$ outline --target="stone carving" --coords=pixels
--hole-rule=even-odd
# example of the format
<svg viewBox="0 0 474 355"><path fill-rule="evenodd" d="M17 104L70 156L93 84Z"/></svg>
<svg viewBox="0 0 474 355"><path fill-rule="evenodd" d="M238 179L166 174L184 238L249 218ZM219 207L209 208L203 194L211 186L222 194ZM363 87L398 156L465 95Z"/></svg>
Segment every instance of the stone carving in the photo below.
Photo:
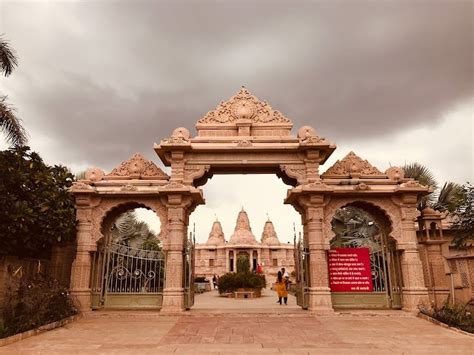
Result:
<svg viewBox="0 0 474 355"><path fill-rule="evenodd" d="M136 186L129 184L125 185L121 188L121 191L136 191L139 189Z"/></svg>
<svg viewBox="0 0 474 355"><path fill-rule="evenodd" d="M410 180L400 185L402 187L414 187L416 188L425 187L418 182L419 181L414 180Z"/></svg>
<svg viewBox="0 0 474 355"><path fill-rule="evenodd" d="M267 102L261 101L250 93L245 87L242 87L240 91L226 102L222 102L217 106L215 110L209 112L202 118L198 122L198 124L220 124L233 123L238 120L249 120L253 123L275 123L292 124L292 122L278 111L274 110Z"/></svg>
<svg viewBox="0 0 474 355"><path fill-rule="evenodd" d="M312 144L323 143L327 143L326 139L322 137L317 136L316 132L313 127L308 126L304 126L299 129L297 136L299 140L300 144Z"/></svg>
<svg viewBox="0 0 474 355"><path fill-rule="evenodd" d="M357 190L364 191L372 189L368 185L364 183L361 183L355 186L355 190Z"/></svg>
<svg viewBox="0 0 474 355"><path fill-rule="evenodd" d="M165 173L157 166L153 162L146 159L139 153L133 155L131 159L123 162L117 167L105 176L111 177L136 178L155 178L161 180L168 180L169 176Z"/></svg>
<svg viewBox="0 0 474 355"><path fill-rule="evenodd" d="M90 167L85 173L85 179L90 181L94 182L102 180L105 174L103 170L99 168L94 167Z"/></svg>
<svg viewBox="0 0 474 355"><path fill-rule="evenodd" d="M201 178L204 174L210 170L210 165L186 165L184 169L184 181L185 183L192 184L195 179Z"/></svg>
<svg viewBox="0 0 474 355"><path fill-rule="evenodd" d="M302 184L306 183L307 179L307 173L306 166L302 164L290 164L288 165L280 165L280 170L284 171L290 178L296 179L298 184Z"/></svg>
<svg viewBox="0 0 474 355"><path fill-rule="evenodd" d="M397 181L402 180L404 177L405 172L404 171L402 168L397 167L393 166L395 167L391 167L385 171L385 174L391 179Z"/></svg>
<svg viewBox="0 0 474 355"><path fill-rule="evenodd" d="M179 127L174 130L170 138L169 138L162 140L162 144L189 144L190 142L190 134L189 130L183 127Z"/></svg>
<svg viewBox="0 0 474 355"><path fill-rule="evenodd" d="M381 177L386 176L367 161L362 159L353 152L352 151L344 157L340 162L339 160L324 173L322 175L323 178L333 178L331 177L340 178L349 177L370 176L374 176Z"/></svg>
<svg viewBox="0 0 474 355"><path fill-rule="evenodd" d="M69 189L69 191L74 192L86 192L95 190L95 188L94 188L88 184L80 181L76 182L75 181Z"/></svg>
<svg viewBox="0 0 474 355"><path fill-rule="evenodd" d="M234 143L236 143L238 147L251 147L253 145L252 142L251 142L247 140L237 140L239 141L234 141Z"/></svg>

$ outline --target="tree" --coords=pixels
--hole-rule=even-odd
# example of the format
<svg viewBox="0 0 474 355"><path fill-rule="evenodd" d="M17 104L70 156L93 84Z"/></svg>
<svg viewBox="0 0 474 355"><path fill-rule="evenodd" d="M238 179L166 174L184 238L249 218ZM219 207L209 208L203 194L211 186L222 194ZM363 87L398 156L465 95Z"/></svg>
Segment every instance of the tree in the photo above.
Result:
<svg viewBox="0 0 474 355"><path fill-rule="evenodd" d="M30 151L30 147L16 147L0 152L0 213L0 254L37 257L46 255L49 251L52 244L60 242L67 242L73 240L75 236L75 211L72 197L67 190L73 180L73 176L66 167L58 165L52 166L46 165L38 154Z"/></svg>
<svg viewBox="0 0 474 355"><path fill-rule="evenodd" d="M22 146L26 144L27 140L26 132L21 123L20 119L15 116L13 108L7 103L7 96L0 96L0 129L5 133L7 141L14 146ZM0 74L2 74L6 77L10 75L18 63L16 55L13 49L9 46L8 42L0 38Z"/></svg>
<svg viewBox="0 0 474 355"><path fill-rule="evenodd" d="M127 245L131 247L152 250L161 250L161 247L156 236L150 229L147 223L142 221L138 221L134 211L127 211L118 217L112 228L113 243Z"/></svg>
<svg viewBox="0 0 474 355"><path fill-rule="evenodd" d="M465 248L471 246L474 239L474 188L472 184L466 183L463 187L464 192L462 201L453 214L453 222L450 229L454 232L453 242L457 248Z"/></svg>
<svg viewBox="0 0 474 355"><path fill-rule="evenodd" d="M416 163L406 164L402 167L405 172L405 177L412 178L419 182L422 185L431 187L436 191L428 196L423 196L418 202L418 208L420 211L427 207L430 207L441 212L448 211L453 212L461 202L463 197L463 190L461 185L451 182L446 182L440 190L438 190L438 184L432 172L424 165L414 162Z"/></svg>

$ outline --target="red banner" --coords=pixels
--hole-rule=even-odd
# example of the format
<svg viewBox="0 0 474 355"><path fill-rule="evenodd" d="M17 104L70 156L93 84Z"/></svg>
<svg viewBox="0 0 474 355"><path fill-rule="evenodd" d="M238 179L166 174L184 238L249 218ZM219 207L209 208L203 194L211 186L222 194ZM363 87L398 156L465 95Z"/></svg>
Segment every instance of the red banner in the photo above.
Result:
<svg viewBox="0 0 474 355"><path fill-rule="evenodd" d="M337 248L329 250L329 270L330 288L332 292L369 292L373 291L369 252L369 248Z"/></svg>

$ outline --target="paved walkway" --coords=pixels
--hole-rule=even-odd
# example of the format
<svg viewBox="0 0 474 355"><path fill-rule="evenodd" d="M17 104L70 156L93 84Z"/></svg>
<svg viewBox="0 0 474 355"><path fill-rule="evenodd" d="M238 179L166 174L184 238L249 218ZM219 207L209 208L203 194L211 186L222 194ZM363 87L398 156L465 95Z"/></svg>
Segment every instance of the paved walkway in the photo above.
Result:
<svg viewBox="0 0 474 355"><path fill-rule="evenodd" d="M377 312L337 313L316 317L291 305L278 306L270 293L262 304L262 299L233 300L216 298L212 293L196 296L196 309L181 316L164 316L156 312L109 312L91 312L83 318L64 327L47 332L1 348L0 354L150 354L165 353L188 354L340 354L437 354L474 354L474 338L433 324L427 321L400 311ZM220 312L206 312L212 300L214 307L220 306Z"/></svg>

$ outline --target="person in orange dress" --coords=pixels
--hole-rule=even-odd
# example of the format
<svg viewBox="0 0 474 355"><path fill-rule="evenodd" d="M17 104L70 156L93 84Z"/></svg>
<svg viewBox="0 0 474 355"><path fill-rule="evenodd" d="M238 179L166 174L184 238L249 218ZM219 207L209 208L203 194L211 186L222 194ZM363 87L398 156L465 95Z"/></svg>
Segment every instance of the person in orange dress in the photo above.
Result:
<svg viewBox="0 0 474 355"><path fill-rule="evenodd" d="M288 293L285 280L284 281L283 275L281 271L278 271L276 286L276 290L278 295L278 302L276 303L282 304L282 299L284 300L284 304L287 305L288 295Z"/></svg>

